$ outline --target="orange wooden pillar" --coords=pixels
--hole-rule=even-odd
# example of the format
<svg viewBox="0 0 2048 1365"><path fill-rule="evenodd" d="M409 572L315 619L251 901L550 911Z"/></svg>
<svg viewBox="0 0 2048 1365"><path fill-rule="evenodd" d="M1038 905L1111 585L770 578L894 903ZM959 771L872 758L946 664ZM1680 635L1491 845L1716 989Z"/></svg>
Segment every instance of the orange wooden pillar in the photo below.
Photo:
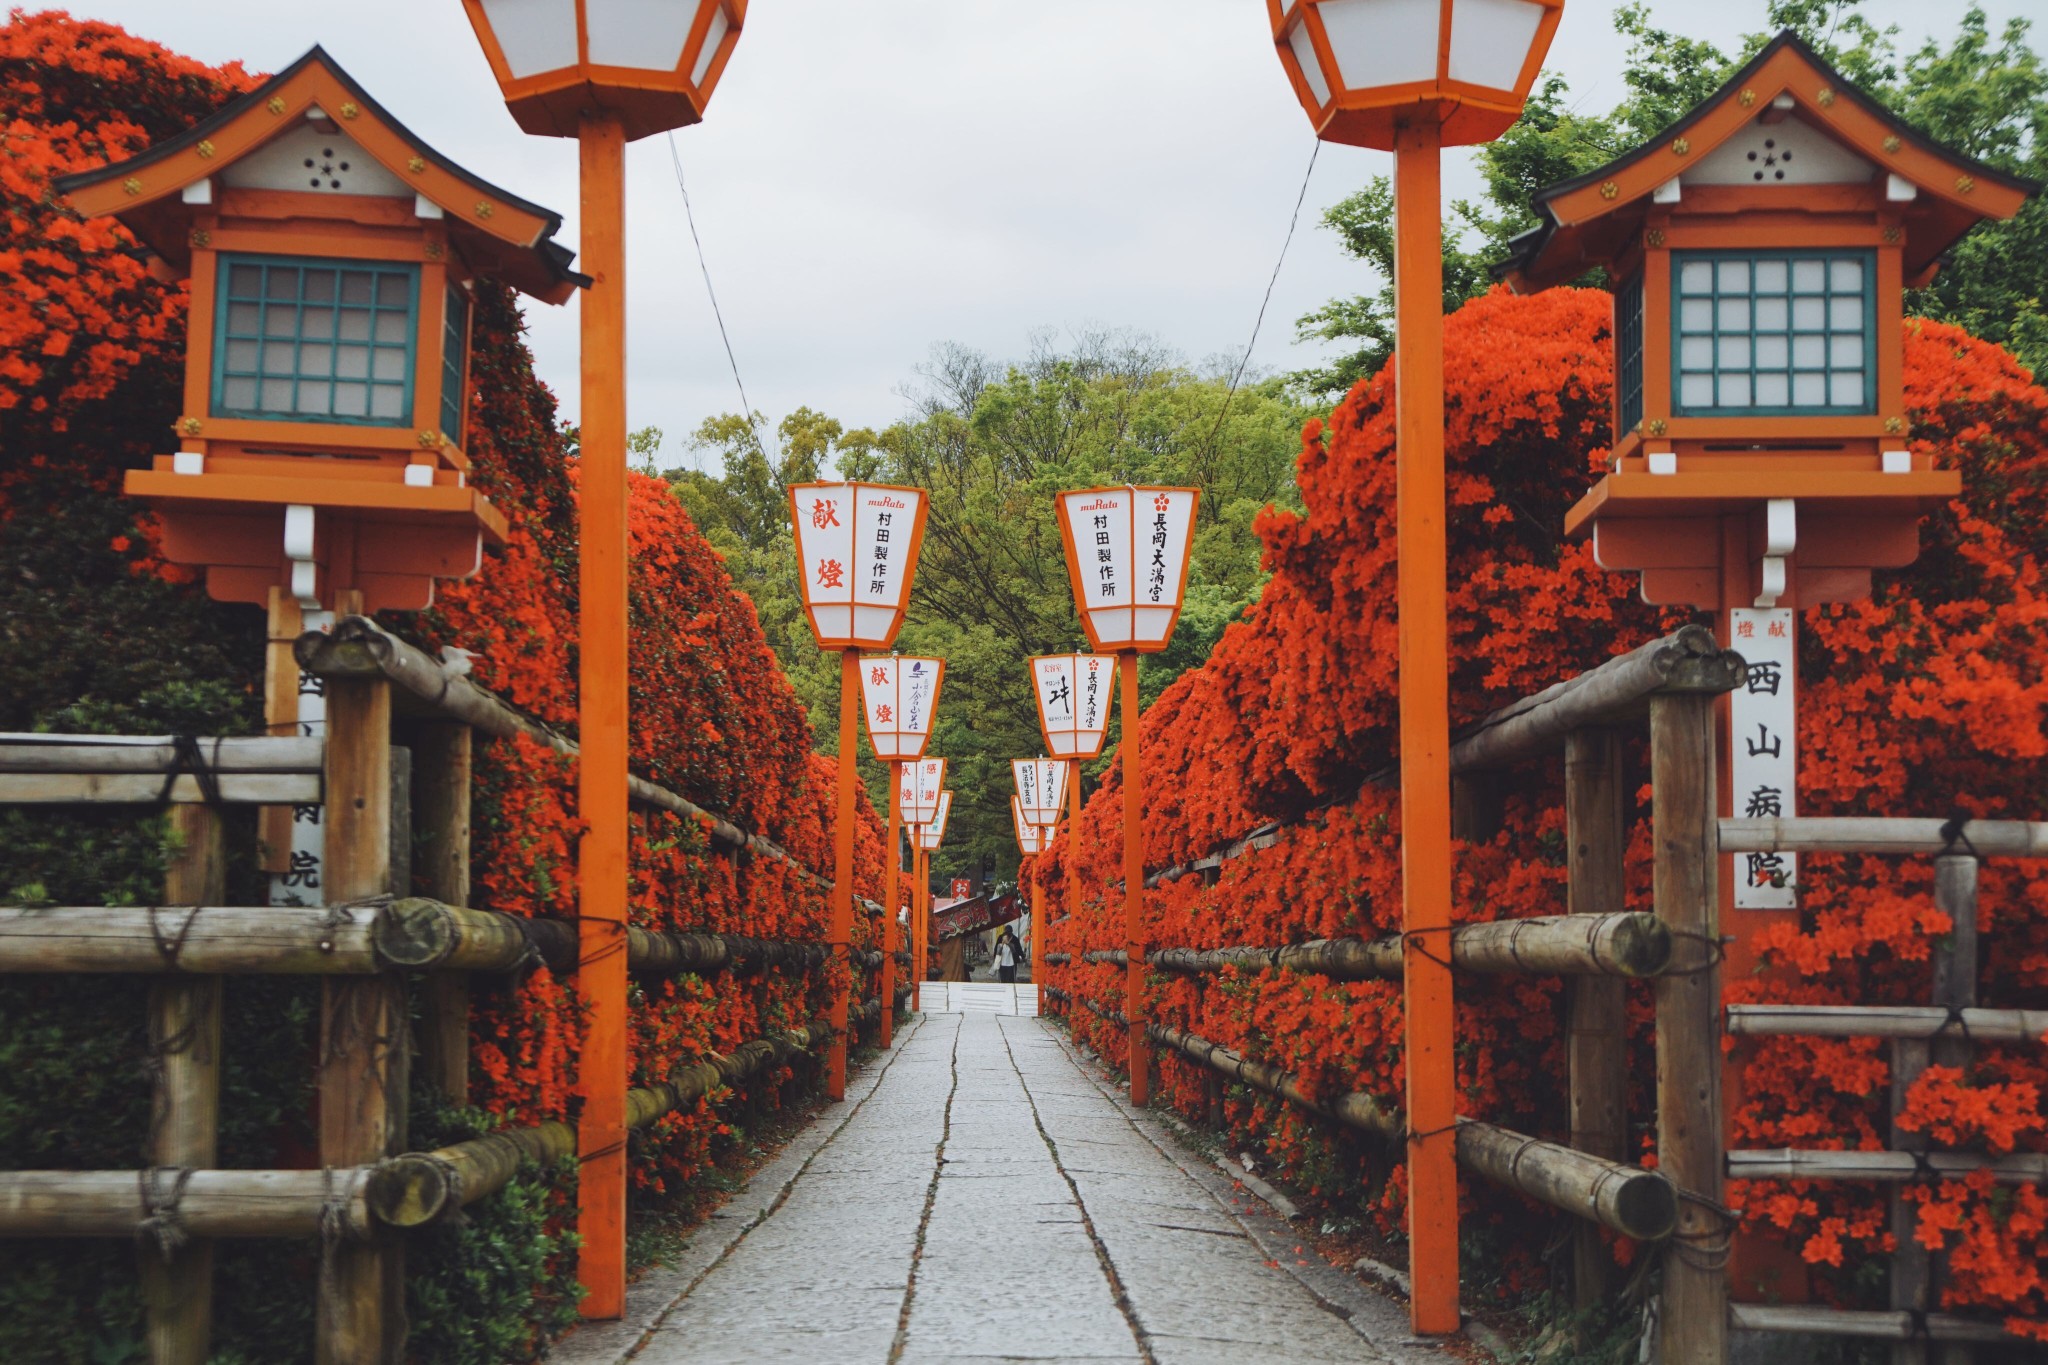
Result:
<svg viewBox="0 0 2048 1365"><path fill-rule="evenodd" d="M1069 812L1068 848L1066 856L1068 917L1078 916L1082 907L1082 886L1080 868L1079 839L1082 808L1082 777L1080 763L1076 760L1068 790ZM1074 949L1069 949L1068 971L1063 973L1063 979L1071 990Z"/></svg>
<svg viewBox="0 0 2048 1365"><path fill-rule="evenodd" d="M578 1190L579 1280L587 1292L578 1309L585 1318L608 1319L622 1315L625 1284L627 1021L626 1014L628 628L626 482L624 227L624 134L616 116L585 115L579 132L583 266L593 280L581 303L581 361L579 814L585 826L579 857L580 913L577 985L588 1012L578 1072L580 1177Z"/></svg>
<svg viewBox="0 0 2048 1365"><path fill-rule="evenodd" d="M839 738L834 834L835 862L828 940L833 966L833 994L829 1016L833 1037L828 1057L827 1094L831 1100L843 1100L845 1092L850 992L852 988L850 945L853 911L854 846L860 694L858 649L841 650Z"/></svg>
<svg viewBox="0 0 2048 1365"><path fill-rule="evenodd" d="M1045 925L1043 880L1034 864L1031 891L1031 980L1034 987L1041 986L1044 979Z"/></svg>
<svg viewBox="0 0 2048 1365"><path fill-rule="evenodd" d="M1145 969L1145 947L1143 929L1144 861L1143 836L1143 774L1139 690L1139 654L1128 650L1118 654L1123 722L1122 754L1124 793L1124 871L1127 967L1125 1011L1128 1022L1128 1057L1131 1103L1141 1107L1148 1103L1150 1052L1146 1042L1143 997Z"/></svg>
<svg viewBox="0 0 2048 1365"><path fill-rule="evenodd" d="M895 1011L896 969L895 955L898 948L897 911L901 851L899 844L900 818L899 802L896 798L899 764L887 763L888 812L885 860L885 886L883 928L883 964L881 972L881 1005L880 1046L886 1050L893 1045L893 1027Z"/></svg>
<svg viewBox="0 0 2048 1365"><path fill-rule="evenodd" d="M1419 120L1399 127L1395 150L1397 338L1396 361L1399 707L1404 957L1404 1007L1412 1326L1418 1334L1452 1334L1460 1328L1453 994L1449 947L1451 868L1447 629L1446 490L1443 443L1441 202L1441 132L1434 122Z"/></svg>

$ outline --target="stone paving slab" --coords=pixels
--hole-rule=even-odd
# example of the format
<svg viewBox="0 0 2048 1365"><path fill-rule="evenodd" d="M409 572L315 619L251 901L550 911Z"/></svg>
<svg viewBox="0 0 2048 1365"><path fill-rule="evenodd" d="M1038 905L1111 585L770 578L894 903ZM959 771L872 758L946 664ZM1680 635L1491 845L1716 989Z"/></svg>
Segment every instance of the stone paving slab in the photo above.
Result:
<svg viewBox="0 0 2048 1365"><path fill-rule="evenodd" d="M1296 1234L1223 1174L1181 1149L1155 1116L1137 1110L1050 1025L1034 1017L969 1013L926 1016L899 1033L895 1049L851 1082L846 1103L828 1110L693 1239L679 1261L632 1286L626 1321L578 1330L550 1358L562 1365L687 1365L787 1361L888 1365L1015 1361L1179 1365L1363 1361L1402 1365L1448 1361L1435 1347L1409 1339L1404 1310L1313 1256L1295 1257Z"/></svg>

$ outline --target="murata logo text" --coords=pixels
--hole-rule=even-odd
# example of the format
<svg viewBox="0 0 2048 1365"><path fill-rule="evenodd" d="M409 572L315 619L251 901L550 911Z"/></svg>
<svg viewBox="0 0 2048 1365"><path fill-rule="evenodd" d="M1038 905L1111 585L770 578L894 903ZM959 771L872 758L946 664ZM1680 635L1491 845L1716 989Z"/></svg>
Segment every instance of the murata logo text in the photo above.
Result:
<svg viewBox="0 0 2048 1365"><path fill-rule="evenodd" d="M1081 506L1078 510L1087 511L1122 511L1122 505L1119 501L1098 497L1094 502Z"/></svg>
<svg viewBox="0 0 2048 1365"><path fill-rule="evenodd" d="M870 507L903 510L907 509L907 502L885 495L878 498L871 498L866 501L866 505Z"/></svg>

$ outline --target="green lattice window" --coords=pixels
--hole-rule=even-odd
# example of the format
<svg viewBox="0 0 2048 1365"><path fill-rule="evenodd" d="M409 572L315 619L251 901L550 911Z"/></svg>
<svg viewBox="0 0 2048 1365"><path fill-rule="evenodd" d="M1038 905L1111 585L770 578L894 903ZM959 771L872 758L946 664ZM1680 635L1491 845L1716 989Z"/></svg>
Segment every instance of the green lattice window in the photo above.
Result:
<svg viewBox="0 0 2048 1365"><path fill-rule="evenodd" d="M458 286L451 285L447 290L443 324L442 359L441 431L458 445L462 443L466 401L464 386L467 371L470 307L468 295Z"/></svg>
<svg viewBox="0 0 2048 1365"><path fill-rule="evenodd" d="M1681 252L1673 254L1674 410L1678 415L1816 415L1873 413L1875 401L1874 252L1801 252L1755 253Z"/></svg>
<svg viewBox="0 0 2048 1365"><path fill-rule="evenodd" d="M418 302L418 269L410 265L229 255L222 260L216 326L213 410L219 416L397 426L411 425Z"/></svg>
<svg viewBox="0 0 2048 1365"><path fill-rule="evenodd" d="M1619 434L1627 434L1642 420L1644 363L1643 352L1643 279L1639 274L1621 284L1615 295L1615 343L1617 396L1619 408Z"/></svg>

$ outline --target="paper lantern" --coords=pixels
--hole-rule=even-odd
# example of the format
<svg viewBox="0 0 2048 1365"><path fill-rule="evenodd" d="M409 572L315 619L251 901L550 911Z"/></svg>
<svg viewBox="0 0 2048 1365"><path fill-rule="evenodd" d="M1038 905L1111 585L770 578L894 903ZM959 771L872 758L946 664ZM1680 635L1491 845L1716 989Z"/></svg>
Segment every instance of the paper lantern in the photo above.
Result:
<svg viewBox="0 0 2048 1365"><path fill-rule="evenodd" d="M1069 766L1065 760L1037 758L1013 760L1013 776L1016 787L1016 798L1025 819L1035 825L1048 827L1056 824L1062 814Z"/></svg>
<svg viewBox="0 0 2048 1365"><path fill-rule="evenodd" d="M789 494L805 611L820 647L827 649L887 649L899 630L907 607L927 510L926 494L922 489L862 483L794 484Z"/></svg>
<svg viewBox="0 0 2048 1365"><path fill-rule="evenodd" d="M1013 827L1020 851L1025 856L1036 856L1045 852L1053 842L1054 832L1051 826L1036 824L1025 818L1018 798L1013 796L1010 803L1013 815Z"/></svg>
<svg viewBox="0 0 2048 1365"><path fill-rule="evenodd" d="M1116 686L1116 661L1113 655L1065 654L1033 657L1030 663L1042 732L1049 752L1055 756L1091 760L1099 756L1105 744L1111 706Z"/></svg>
<svg viewBox="0 0 2048 1365"><path fill-rule="evenodd" d="M953 798L952 791L944 791L939 796L935 815L933 819L919 826L917 836L917 846L921 851L932 852L941 848Z"/></svg>
<svg viewBox="0 0 2048 1365"><path fill-rule="evenodd" d="M899 765L897 797L900 817L906 825L921 826L937 818L946 774L947 759L941 758L920 758Z"/></svg>
<svg viewBox="0 0 2048 1365"><path fill-rule="evenodd" d="M886 763L921 758L928 741L944 671L943 659L893 656L870 656L860 660L864 710L871 746L876 757Z"/></svg>
<svg viewBox="0 0 2048 1365"><path fill-rule="evenodd" d="M1168 646L1182 605L1199 497L1199 489L1125 486L1062 492L1057 495L1061 528L1077 609L1092 647L1098 651L1158 652Z"/></svg>

